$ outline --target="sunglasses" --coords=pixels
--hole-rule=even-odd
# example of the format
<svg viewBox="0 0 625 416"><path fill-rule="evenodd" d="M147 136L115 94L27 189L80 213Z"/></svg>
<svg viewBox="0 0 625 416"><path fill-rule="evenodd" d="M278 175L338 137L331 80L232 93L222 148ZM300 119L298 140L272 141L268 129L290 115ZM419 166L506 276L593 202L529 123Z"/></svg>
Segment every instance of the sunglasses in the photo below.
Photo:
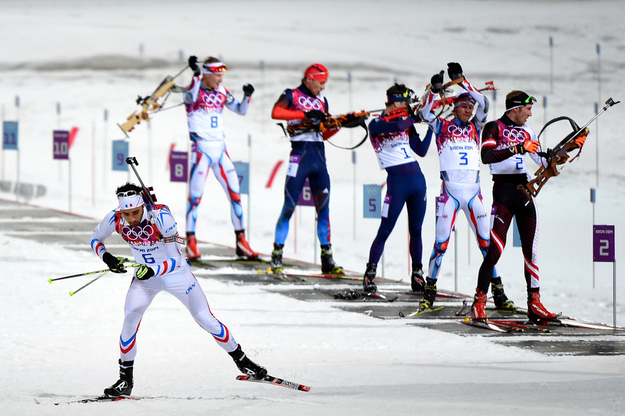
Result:
<svg viewBox="0 0 625 416"><path fill-rule="evenodd" d="M134 190L130 190L128 191L124 191L117 193L117 197L119 198L123 198L128 197L140 195L138 194L140 193Z"/></svg>
<svg viewBox="0 0 625 416"><path fill-rule="evenodd" d="M526 104L533 104L537 102L536 98L532 96L528 96L524 102Z"/></svg>

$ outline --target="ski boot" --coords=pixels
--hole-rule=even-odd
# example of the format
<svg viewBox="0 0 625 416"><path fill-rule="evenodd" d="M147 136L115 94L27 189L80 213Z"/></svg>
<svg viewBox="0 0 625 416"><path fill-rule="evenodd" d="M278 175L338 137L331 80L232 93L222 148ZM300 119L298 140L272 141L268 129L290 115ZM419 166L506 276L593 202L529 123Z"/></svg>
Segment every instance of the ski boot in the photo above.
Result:
<svg viewBox="0 0 625 416"><path fill-rule="evenodd" d="M425 284L424 273L422 269L422 265L414 263L412 265L411 284L411 288L413 292L417 292L421 293L424 292Z"/></svg>
<svg viewBox="0 0 625 416"><path fill-rule="evenodd" d="M541 321L556 321L558 316L554 313L548 311L540 301L540 292L538 288L533 291L528 293L528 318L533 322L537 323Z"/></svg>
<svg viewBox="0 0 625 416"><path fill-rule="evenodd" d="M274 243L274 248L272 252L271 259L271 271L274 273L281 273L283 270L283 265L282 261L283 249L284 245L280 244Z"/></svg>
<svg viewBox="0 0 625 416"><path fill-rule="evenodd" d="M247 241L244 230L235 230L236 240L236 255L239 257L245 257L252 260L258 258L258 253L252 250Z"/></svg>
<svg viewBox="0 0 625 416"><path fill-rule="evenodd" d="M480 291L480 289L478 288L474 297L474 301L471 308L471 316L473 321L478 321L485 322L488 320L485 312L485 308L487 297L486 293Z"/></svg>
<svg viewBox="0 0 625 416"><path fill-rule="evenodd" d="M198 259L202 256L201 255L198 250L197 245L196 237L194 232L188 232L187 234L186 249L187 258L190 260L194 260Z"/></svg>
<svg viewBox="0 0 625 416"><path fill-rule="evenodd" d="M130 395L133 387L133 367L134 361L123 361L119 360L120 369L119 370L119 375L120 377L118 381L110 387L104 390L104 395L110 397L126 397Z"/></svg>
<svg viewBox="0 0 625 416"><path fill-rule="evenodd" d="M504 291L503 285L500 277L496 277L498 278L493 279L491 285L491 289L493 297L494 302L498 310L507 310L514 311L514 302L508 299Z"/></svg>
<svg viewBox="0 0 625 416"><path fill-rule="evenodd" d="M368 293L377 292L377 287L375 283L376 272L377 268L377 264L371 263L367 263L365 272L363 278L363 291Z"/></svg>
<svg viewBox="0 0 625 416"><path fill-rule="evenodd" d="M425 284L423 301L419 303L419 308L423 310L431 308L435 300L437 292L437 280L428 277Z"/></svg>
<svg viewBox="0 0 625 416"><path fill-rule="evenodd" d="M249 359L242 350L239 344L235 350L228 353L233 359L237 367L242 373L251 377L257 380L261 380L267 375L267 371L264 367L260 366Z"/></svg>
<svg viewBox="0 0 625 416"><path fill-rule="evenodd" d="M333 254L332 249L330 244L326 245L321 245L321 272L324 274L344 274L344 270L342 266L337 266L333 259Z"/></svg>

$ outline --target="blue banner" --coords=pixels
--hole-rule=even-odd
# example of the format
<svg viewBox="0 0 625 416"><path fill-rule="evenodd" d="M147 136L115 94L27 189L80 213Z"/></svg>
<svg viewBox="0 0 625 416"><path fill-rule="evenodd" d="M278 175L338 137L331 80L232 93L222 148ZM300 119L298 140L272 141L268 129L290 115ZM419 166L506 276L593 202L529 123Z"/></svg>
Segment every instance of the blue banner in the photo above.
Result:
<svg viewBox="0 0 625 416"><path fill-rule="evenodd" d="M3 150L18 150L18 121L3 121Z"/></svg>
<svg viewBox="0 0 625 416"><path fill-rule="evenodd" d="M249 195L249 163L245 162L233 162L239 181L239 190L240 194L245 194Z"/></svg>
<svg viewBox="0 0 625 416"><path fill-rule="evenodd" d="M381 185L368 185L364 184L363 187L363 218L381 218Z"/></svg>
<svg viewBox="0 0 625 416"><path fill-rule="evenodd" d="M128 171L128 166L126 162L125 162L129 152L129 145L127 141L121 140L116 140L112 142L113 146L112 151L112 171Z"/></svg>

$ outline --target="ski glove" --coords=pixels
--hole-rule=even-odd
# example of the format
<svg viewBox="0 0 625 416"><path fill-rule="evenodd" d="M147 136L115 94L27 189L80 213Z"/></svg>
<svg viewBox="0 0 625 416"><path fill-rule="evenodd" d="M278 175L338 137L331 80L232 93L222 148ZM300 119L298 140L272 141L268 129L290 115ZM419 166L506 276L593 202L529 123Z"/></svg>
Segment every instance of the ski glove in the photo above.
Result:
<svg viewBox="0 0 625 416"><path fill-rule="evenodd" d="M437 94L442 90L443 86L443 77L444 71L441 70L440 73L436 74L437 75L432 76L430 89L432 93Z"/></svg>
<svg viewBox="0 0 625 416"><path fill-rule="evenodd" d="M462 68L460 64L456 62L451 62L447 64L448 66L448 75L451 80L455 80L461 78L463 78L463 72Z"/></svg>
<svg viewBox="0 0 625 416"><path fill-rule="evenodd" d="M144 264L137 269L136 274L137 279L142 280L147 280L154 276L156 274L155 273L152 268Z"/></svg>
<svg viewBox="0 0 625 416"><path fill-rule="evenodd" d="M190 56L188 59L188 64L189 68L193 71L195 77L201 75L201 70L199 66L198 65L198 58L195 56Z"/></svg>
<svg viewBox="0 0 625 416"><path fill-rule="evenodd" d="M114 256L107 251L102 257L102 259L107 265L112 272L117 273L126 273L125 267L122 260L124 257L118 258Z"/></svg>
<svg viewBox="0 0 625 416"><path fill-rule="evenodd" d="M312 111L305 112L305 118L308 119L316 120L321 122L326 121L327 117L327 116L323 111L319 110L310 110Z"/></svg>
<svg viewBox="0 0 625 416"><path fill-rule="evenodd" d="M255 91L254 87L250 84L245 84L242 88L245 96L251 96L254 92Z"/></svg>
<svg viewBox="0 0 625 416"><path fill-rule="evenodd" d="M516 154L524 154L528 152L531 153L536 153L540 144L536 141L532 140L527 140L521 144L518 144L510 148L511 153Z"/></svg>

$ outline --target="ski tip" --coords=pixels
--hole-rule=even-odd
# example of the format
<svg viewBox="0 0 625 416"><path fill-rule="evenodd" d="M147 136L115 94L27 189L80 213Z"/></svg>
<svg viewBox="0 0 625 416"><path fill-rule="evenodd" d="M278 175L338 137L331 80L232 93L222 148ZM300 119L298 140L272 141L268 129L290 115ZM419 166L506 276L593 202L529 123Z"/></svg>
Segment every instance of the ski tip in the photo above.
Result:
<svg viewBox="0 0 625 416"><path fill-rule="evenodd" d="M308 386L302 385L301 388L302 391L309 392L311 388Z"/></svg>

